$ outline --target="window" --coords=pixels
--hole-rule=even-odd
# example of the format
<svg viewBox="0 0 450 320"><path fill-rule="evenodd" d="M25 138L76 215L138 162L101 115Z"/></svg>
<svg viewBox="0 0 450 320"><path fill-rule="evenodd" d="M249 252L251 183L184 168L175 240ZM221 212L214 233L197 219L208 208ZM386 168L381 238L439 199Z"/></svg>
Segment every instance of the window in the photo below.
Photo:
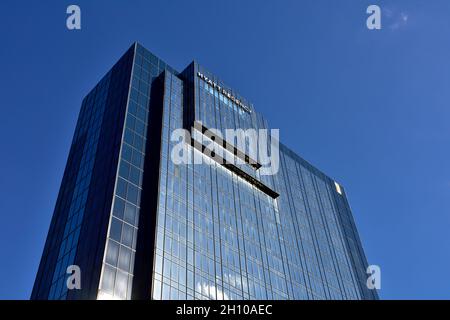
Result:
<svg viewBox="0 0 450 320"><path fill-rule="evenodd" d="M117 197L116 196L115 200L113 212L113 215L121 219L123 219L124 213L125 203L126 202L121 199Z"/></svg>
<svg viewBox="0 0 450 320"><path fill-rule="evenodd" d="M124 198L126 198L126 196L127 182L124 180L120 178L119 178L117 183L117 187L116 194L121 197Z"/></svg>
<svg viewBox="0 0 450 320"><path fill-rule="evenodd" d="M132 148L126 144L123 144L122 153L122 158L130 162L131 160L132 152Z"/></svg>
<svg viewBox="0 0 450 320"><path fill-rule="evenodd" d="M123 246L121 246L120 249L120 253L118 263L118 268L119 268L125 271L129 272L131 264L131 250Z"/></svg>
<svg viewBox="0 0 450 320"><path fill-rule="evenodd" d="M128 187L128 189L127 200L135 204L137 203L138 197L138 188L133 185L129 184Z"/></svg>
<svg viewBox="0 0 450 320"><path fill-rule="evenodd" d="M108 246L107 250L106 259L105 259L107 263L112 265L115 266L117 265L117 261L119 253L119 245L115 242L111 240L108 241Z"/></svg>
<svg viewBox="0 0 450 320"><path fill-rule="evenodd" d="M131 168L129 176L129 180L133 183L137 185L140 185L140 170L136 168L133 166L131 166Z"/></svg>
<svg viewBox="0 0 450 320"><path fill-rule="evenodd" d="M123 217L124 221L125 221L133 225L135 225L136 215L136 207L133 205L129 203L126 203L125 205L125 209Z"/></svg>
<svg viewBox="0 0 450 320"><path fill-rule="evenodd" d="M134 228L128 225L129 224L124 224L123 228L122 239L122 243L127 246L130 247L132 247L133 241L133 236Z"/></svg>
<svg viewBox="0 0 450 320"><path fill-rule="evenodd" d="M122 177L126 179L128 178L130 170L130 166L127 162L123 161L122 160L120 164L119 175Z"/></svg>
<svg viewBox="0 0 450 320"><path fill-rule="evenodd" d="M119 220L115 218L113 218L111 222L110 233L110 238L115 240L119 242L121 241L122 227L122 222Z"/></svg>
<svg viewBox="0 0 450 320"><path fill-rule="evenodd" d="M116 273L115 269L107 265L104 265L103 278L102 277L101 289L106 292L112 295L114 286L114 281Z"/></svg>
<svg viewBox="0 0 450 320"><path fill-rule="evenodd" d="M122 272L118 269L116 276L114 295L117 296L122 299L126 299L127 288L128 284L128 277L127 273Z"/></svg>

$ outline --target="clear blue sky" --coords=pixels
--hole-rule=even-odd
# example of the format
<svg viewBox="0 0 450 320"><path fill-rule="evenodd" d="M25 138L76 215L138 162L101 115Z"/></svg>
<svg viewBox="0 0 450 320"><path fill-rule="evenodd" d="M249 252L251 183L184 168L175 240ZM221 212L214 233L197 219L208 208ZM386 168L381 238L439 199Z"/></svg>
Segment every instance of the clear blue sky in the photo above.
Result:
<svg viewBox="0 0 450 320"><path fill-rule="evenodd" d="M280 128L281 139L294 150L345 186L369 262L380 265L382 272L381 298L450 298L450 280L446 275L450 264L450 0L358 1L354 0L274 1L170 1L73 1L82 9L82 31L68 31L65 26L67 1L19 1L1 0L0 5L0 144L1 148L0 209L1 220L0 243L0 298L27 299L30 294L56 199L82 98L133 42L138 41L180 71L194 58L247 97L270 121L271 127ZM370 3L382 6L382 31L370 31L365 27L366 9Z"/></svg>

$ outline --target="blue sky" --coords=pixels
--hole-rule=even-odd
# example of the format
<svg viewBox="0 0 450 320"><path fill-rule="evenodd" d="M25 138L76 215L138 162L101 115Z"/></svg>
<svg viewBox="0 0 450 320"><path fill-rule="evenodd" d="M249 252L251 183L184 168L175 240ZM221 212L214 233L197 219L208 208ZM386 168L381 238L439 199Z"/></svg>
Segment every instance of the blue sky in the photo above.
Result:
<svg viewBox="0 0 450 320"><path fill-rule="evenodd" d="M280 133L282 141L345 186L369 263L380 265L382 273L381 299L450 298L450 280L445 275L450 268L450 125L450 4L448 0L342 1L193 1L74 1L82 10L82 30L69 32L65 27L66 9L72 2L60 1L5 1L0 2L1 47L0 52L0 144L1 148L0 211L1 218L0 247L0 299L27 299L30 294L57 195L82 98L136 39L180 71L194 58L246 96ZM365 27L366 9L372 3L382 7L382 30L370 31Z"/></svg>

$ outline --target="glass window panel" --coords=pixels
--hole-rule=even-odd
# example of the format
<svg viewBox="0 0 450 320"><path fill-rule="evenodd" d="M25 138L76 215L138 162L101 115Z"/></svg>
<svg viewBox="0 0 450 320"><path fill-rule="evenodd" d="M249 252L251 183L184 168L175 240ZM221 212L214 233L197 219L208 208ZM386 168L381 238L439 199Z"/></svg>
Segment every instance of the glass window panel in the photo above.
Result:
<svg viewBox="0 0 450 320"><path fill-rule="evenodd" d="M161 282L157 280L154 281L154 286L153 299L157 300L161 299Z"/></svg>
<svg viewBox="0 0 450 320"><path fill-rule="evenodd" d="M133 151L131 161L132 164L139 168L141 168L142 158L142 157L141 153L137 151Z"/></svg>
<svg viewBox="0 0 450 320"><path fill-rule="evenodd" d="M112 265L115 266L117 265L117 261L119 253L119 245L115 242L109 239L108 244L106 256L106 259L105 259L107 263Z"/></svg>
<svg viewBox="0 0 450 320"><path fill-rule="evenodd" d="M169 300L170 296L170 286L166 285L168 284L163 284L162 296L162 300Z"/></svg>
<svg viewBox="0 0 450 320"><path fill-rule="evenodd" d="M145 135L145 125L144 123L140 121L136 121L135 127L135 131L138 133L143 136Z"/></svg>
<svg viewBox="0 0 450 320"><path fill-rule="evenodd" d="M155 272L160 273L158 274L162 274L162 257L160 255L156 255L155 266Z"/></svg>
<svg viewBox="0 0 450 320"><path fill-rule="evenodd" d="M133 228L133 239L132 248L135 249L136 249L137 235L137 228Z"/></svg>
<svg viewBox="0 0 450 320"><path fill-rule="evenodd" d="M132 148L126 144L123 144L122 151L122 158L128 161L129 162L131 162L132 154Z"/></svg>
<svg viewBox="0 0 450 320"><path fill-rule="evenodd" d="M131 250L123 246L120 246L120 252L119 256L118 267L123 270L129 272L130 268L131 256Z"/></svg>
<svg viewBox="0 0 450 320"><path fill-rule="evenodd" d="M128 283L127 294L127 298L125 299L130 300L131 298L132 287L133 281L133 277L132 275L128 275Z"/></svg>
<svg viewBox="0 0 450 320"><path fill-rule="evenodd" d="M129 113L134 114L136 114L137 110L137 106L136 102L132 101L130 101L129 106L129 110L128 108Z"/></svg>
<svg viewBox="0 0 450 320"><path fill-rule="evenodd" d="M124 180L120 178L118 178L116 194L121 197L124 198L126 198L127 182Z"/></svg>
<svg viewBox="0 0 450 320"><path fill-rule="evenodd" d="M133 166L131 166L129 177L129 180L133 183L137 185L140 185L140 170L138 169Z"/></svg>
<svg viewBox="0 0 450 320"><path fill-rule="evenodd" d="M132 145L133 145L134 134L130 129L126 129L125 132L124 137L124 141L129 144Z"/></svg>
<svg viewBox="0 0 450 320"><path fill-rule="evenodd" d="M106 292L110 294L114 293L113 292L115 276L116 273L115 269L107 265L104 265L103 276L101 285L101 289Z"/></svg>
<svg viewBox="0 0 450 320"><path fill-rule="evenodd" d="M122 225L123 223L117 219L115 218L113 218L111 222L110 234L110 238L115 240L119 242L121 241Z"/></svg>
<svg viewBox="0 0 450 320"><path fill-rule="evenodd" d="M125 161L121 161L120 164L119 175L124 178L127 179L128 179L129 174L130 170L130 165L126 162Z"/></svg>
<svg viewBox="0 0 450 320"><path fill-rule="evenodd" d="M134 116L128 115L127 117L126 124L127 128L134 130L135 122L136 122L136 118L132 117Z"/></svg>
<svg viewBox="0 0 450 320"><path fill-rule="evenodd" d="M116 279L114 289L114 295L122 299L126 299L128 283L128 277L127 273L121 272L123 271L118 270L116 275Z"/></svg>
<svg viewBox="0 0 450 320"><path fill-rule="evenodd" d="M134 145L138 150L142 150L143 148L143 143L144 145L143 137L142 139L139 135L135 135L134 140Z"/></svg>
<svg viewBox="0 0 450 320"><path fill-rule="evenodd" d="M133 234L134 228L127 224L124 224L123 228L122 239L122 244L123 244L127 246L132 247L133 241Z"/></svg>
<svg viewBox="0 0 450 320"><path fill-rule="evenodd" d="M138 188L136 186L129 184L128 189L127 200L131 202L136 204L137 203L138 195Z"/></svg>
<svg viewBox="0 0 450 320"><path fill-rule="evenodd" d="M121 219L123 219L124 214L125 202L125 201L117 197L116 196L115 200L113 212L113 215Z"/></svg>
<svg viewBox="0 0 450 320"><path fill-rule="evenodd" d="M125 221L133 225L135 225L136 213L137 207L129 203L126 203L125 206L124 217L124 221Z"/></svg>

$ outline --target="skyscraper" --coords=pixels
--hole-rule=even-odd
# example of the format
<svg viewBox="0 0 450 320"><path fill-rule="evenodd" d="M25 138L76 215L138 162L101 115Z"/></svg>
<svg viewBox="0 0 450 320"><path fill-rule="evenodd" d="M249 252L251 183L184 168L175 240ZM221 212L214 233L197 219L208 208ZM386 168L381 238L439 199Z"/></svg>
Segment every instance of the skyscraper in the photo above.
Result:
<svg viewBox="0 0 450 320"><path fill-rule="evenodd" d="M252 152L252 135L245 135L244 144L237 143L223 132L260 133L269 128L267 121L258 113L250 102L196 62L189 64L182 72L178 72L136 42L83 100L65 171L31 297L35 299L377 299L376 291L367 289L366 260L346 197L344 188L268 134L266 145L258 139L258 148L278 146L270 151L270 163L258 152ZM67 266L77 265L81 271L81 289L68 289L66 283L68 277ZM215 151L224 149L222 155Z"/></svg>

